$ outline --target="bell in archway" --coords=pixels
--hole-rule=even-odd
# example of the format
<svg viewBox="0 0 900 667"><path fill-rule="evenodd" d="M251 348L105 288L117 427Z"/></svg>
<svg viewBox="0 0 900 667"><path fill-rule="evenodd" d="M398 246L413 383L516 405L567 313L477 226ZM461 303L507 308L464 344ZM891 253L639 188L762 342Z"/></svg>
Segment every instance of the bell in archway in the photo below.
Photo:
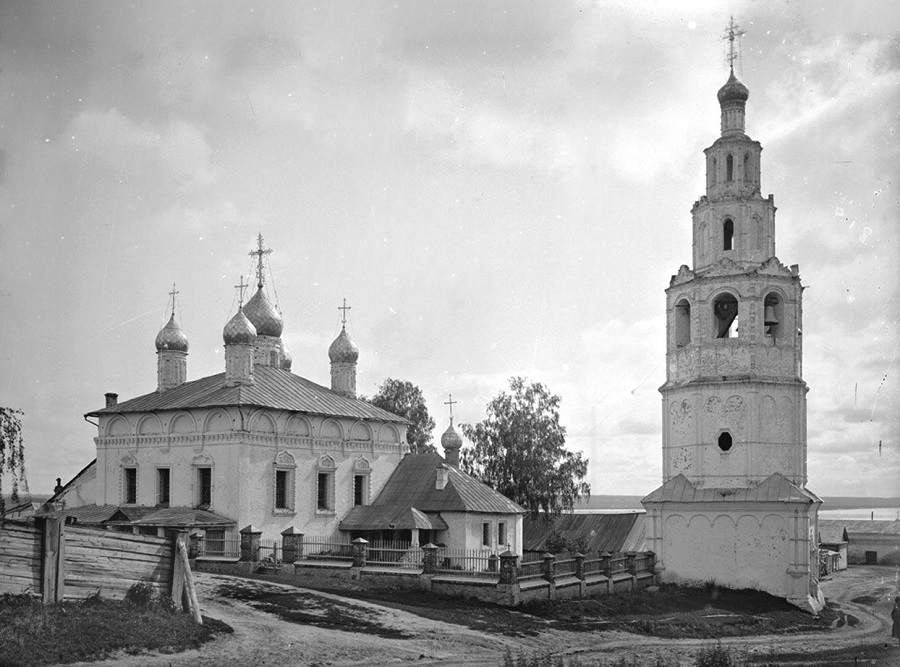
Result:
<svg viewBox="0 0 900 667"><path fill-rule="evenodd" d="M765 326L770 326L777 325L779 321L776 316L775 311L775 307L771 305L766 305L764 313L764 322Z"/></svg>

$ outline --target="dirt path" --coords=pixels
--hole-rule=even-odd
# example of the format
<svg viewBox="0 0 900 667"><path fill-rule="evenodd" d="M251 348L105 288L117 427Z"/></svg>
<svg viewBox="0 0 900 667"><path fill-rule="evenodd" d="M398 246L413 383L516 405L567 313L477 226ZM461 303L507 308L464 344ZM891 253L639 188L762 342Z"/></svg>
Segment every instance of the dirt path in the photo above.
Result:
<svg viewBox="0 0 900 667"><path fill-rule="evenodd" d="M195 575L204 615L221 620L234 628L234 634L223 635L200 649L173 655L122 656L100 663L77 663L86 667L121 665L129 667L252 665L326 665L333 666L414 664L443 666L502 665L504 651L548 651L558 655L577 656L583 663L595 660L641 659L652 664L655 655L678 660L684 665L691 665L698 650L711 645L712 641L660 639L615 631L573 632L549 628L530 638L498 636L372 603L276 583L199 573ZM900 651L895 640L891 645L889 613L893 596L897 594L899 572L889 568L854 568L836 575L822 584L827 598L860 622L823 633L730 638L721 642L742 655L798 654L796 664L803 664L803 655L846 654L852 666L854 656L868 646L876 661L859 661L859 665L900 666ZM266 610L265 598L275 596L282 600L298 598L297 606L279 616ZM286 621L285 613L297 614ZM815 660L806 664L824 664Z"/></svg>

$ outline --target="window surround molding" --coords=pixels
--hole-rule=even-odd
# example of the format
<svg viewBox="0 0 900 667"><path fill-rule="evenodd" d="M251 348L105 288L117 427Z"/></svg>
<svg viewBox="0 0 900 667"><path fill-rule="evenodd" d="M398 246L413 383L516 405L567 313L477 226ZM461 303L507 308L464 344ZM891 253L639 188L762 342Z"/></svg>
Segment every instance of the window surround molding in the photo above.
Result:
<svg viewBox="0 0 900 667"><path fill-rule="evenodd" d="M272 489L273 493L272 500L273 515L295 515L296 464L295 457L285 450L277 452L273 466ZM284 492L285 506L278 507L278 486L279 472L283 477L285 485Z"/></svg>
<svg viewBox="0 0 900 667"><path fill-rule="evenodd" d="M127 454L120 460L120 500L122 505L136 505L139 492L139 467L136 459L132 454ZM134 470L134 500L129 502L127 484L127 475L126 470Z"/></svg>
<svg viewBox="0 0 900 667"><path fill-rule="evenodd" d="M318 459L316 470L316 483L314 488L315 494L314 501L315 511L317 515L334 515L336 511L335 504L335 482L337 466L334 459L329 454L324 454ZM321 486L323 479L326 485L324 492L324 496ZM325 501L320 503L320 499Z"/></svg>
<svg viewBox="0 0 900 667"><path fill-rule="evenodd" d="M371 465L365 457L361 456L355 460L353 467L353 484L351 490L351 506L363 505L361 506L369 505L371 501ZM356 485L358 478L362 478L362 494L361 502L357 503Z"/></svg>
<svg viewBox="0 0 900 667"><path fill-rule="evenodd" d="M196 508L207 508L212 507L213 503L214 489L214 462L212 458L205 454L201 454L194 457L191 462L192 498L192 506ZM201 501L200 469L210 469L209 496L209 503L204 505Z"/></svg>

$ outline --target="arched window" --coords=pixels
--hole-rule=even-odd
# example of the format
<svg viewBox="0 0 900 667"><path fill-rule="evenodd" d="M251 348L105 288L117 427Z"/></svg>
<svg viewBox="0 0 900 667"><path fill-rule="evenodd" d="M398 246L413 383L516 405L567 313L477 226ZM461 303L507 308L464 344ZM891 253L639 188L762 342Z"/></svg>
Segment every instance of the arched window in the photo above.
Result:
<svg viewBox="0 0 900 667"><path fill-rule="evenodd" d="M686 299L682 299L676 305L674 310L675 324L675 341L676 347L683 347L689 344L691 339L690 304Z"/></svg>
<svg viewBox="0 0 900 667"><path fill-rule="evenodd" d="M708 183L710 188L716 184L717 180L717 161L715 157L712 157L710 163L710 170L708 176Z"/></svg>
<svg viewBox="0 0 900 667"><path fill-rule="evenodd" d="M714 334L716 338L736 338L738 335L738 301L732 294L724 293L715 299L713 306L715 327Z"/></svg>
<svg viewBox="0 0 900 667"><path fill-rule="evenodd" d="M750 160L750 153L745 153L743 161L743 179L744 183L750 183L751 181L749 164Z"/></svg>
<svg viewBox="0 0 900 667"><path fill-rule="evenodd" d="M725 219L723 226L723 248L726 252L734 249L734 222L730 219Z"/></svg>
<svg viewBox="0 0 900 667"><path fill-rule="evenodd" d="M726 181L730 182L733 180L734 162L733 157L730 153L726 159Z"/></svg>
<svg viewBox="0 0 900 667"><path fill-rule="evenodd" d="M722 452L726 452L730 450L733 444L733 440L731 434L726 431L720 434L718 438L718 446Z"/></svg>

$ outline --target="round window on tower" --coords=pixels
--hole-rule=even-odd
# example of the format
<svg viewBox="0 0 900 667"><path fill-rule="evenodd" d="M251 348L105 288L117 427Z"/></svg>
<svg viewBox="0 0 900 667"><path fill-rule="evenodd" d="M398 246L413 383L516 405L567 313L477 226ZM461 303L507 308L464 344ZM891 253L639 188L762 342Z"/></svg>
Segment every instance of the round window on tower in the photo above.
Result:
<svg viewBox="0 0 900 667"><path fill-rule="evenodd" d="M723 452L728 452L732 448L733 442L732 435L728 431L724 431L718 435L718 445L719 449Z"/></svg>

